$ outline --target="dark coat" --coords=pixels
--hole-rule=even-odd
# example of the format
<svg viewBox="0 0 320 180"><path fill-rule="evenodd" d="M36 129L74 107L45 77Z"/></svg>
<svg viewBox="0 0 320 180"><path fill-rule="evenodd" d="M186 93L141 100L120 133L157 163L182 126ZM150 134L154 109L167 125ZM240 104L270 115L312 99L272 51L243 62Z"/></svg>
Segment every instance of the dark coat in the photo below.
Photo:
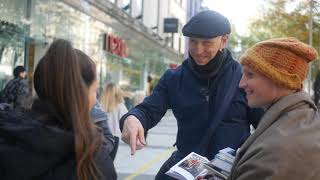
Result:
<svg viewBox="0 0 320 180"><path fill-rule="evenodd" d="M15 108L26 109L30 109L30 107L32 102L32 98L29 93L29 89L27 81L24 79L19 78L15 78L15 79L10 80L6 85L4 89L0 92L0 102L12 105Z"/></svg>
<svg viewBox="0 0 320 180"><path fill-rule="evenodd" d="M39 111L21 112L13 110L11 111L0 111L0 180L7 180L77 180L74 146L74 136L72 132L60 128L57 117L48 113L40 113ZM101 146L95 156L96 163L99 169L105 177L99 179L116 179L117 177L112 161L105 146Z"/></svg>
<svg viewBox="0 0 320 180"><path fill-rule="evenodd" d="M249 108L246 102L245 93L237 87L241 77L241 68L238 62L233 59L229 51L220 70L216 76L207 80L197 78L188 65L188 59L180 66L176 70L168 69L161 78L150 96L145 98L143 102L128 112L120 121L120 125L122 130L124 119L129 115L134 115L140 120L144 128L148 130L156 125L164 115L168 109L172 109L174 115L177 120L178 128L176 143L180 157L186 156L188 153L193 152L199 153L211 159L221 149L228 147L237 149L247 138L250 133L250 124L257 125L262 114L261 110L257 111ZM209 144L206 153L200 153L202 141L205 138L207 130L211 126L214 133L211 139L209 138ZM207 98L205 91L209 92Z"/></svg>

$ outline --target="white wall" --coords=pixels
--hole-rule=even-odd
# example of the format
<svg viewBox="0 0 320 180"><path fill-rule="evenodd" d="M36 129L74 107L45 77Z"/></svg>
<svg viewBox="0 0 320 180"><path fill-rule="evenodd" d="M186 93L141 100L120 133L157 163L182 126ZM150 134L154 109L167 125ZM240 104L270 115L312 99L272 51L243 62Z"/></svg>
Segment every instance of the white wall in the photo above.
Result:
<svg viewBox="0 0 320 180"><path fill-rule="evenodd" d="M158 25L158 1L162 1L160 0L144 0L143 17L143 23L149 28L150 28L154 27ZM157 29L155 29L154 32L157 32Z"/></svg>
<svg viewBox="0 0 320 180"><path fill-rule="evenodd" d="M182 0L182 4L180 4L180 0L171 0L169 4L169 12L168 16L178 18L179 22L179 27L178 34L177 32L174 36L174 49L178 50L182 53L184 53L184 46L185 48L184 42L185 44L184 38L182 34L182 27L186 24L187 14L186 7L187 3L186 0ZM180 46L179 44L180 42ZM180 47L180 51L179 49Z"/></svg>
<svg viewBox="0 0 320 180"><path fill-rule="evenodd" d="M174 49L176 50L181 52L179 53L184 53L184 44L185 42L182 33L182 28L184 24L185 26L187 15L186 8L187 4L186 0L182 0L182 4L180 4L180 0L160 0L159 25L159 30L158 34L164 38L167 37L171 40L171 34L165 33L163 33L163 28L164 18L178 18L179 23L179 27L178 31L179 32L174 34ZM181 45L180 50L179 49L179 40L181 43L180 47Z"/></svg>

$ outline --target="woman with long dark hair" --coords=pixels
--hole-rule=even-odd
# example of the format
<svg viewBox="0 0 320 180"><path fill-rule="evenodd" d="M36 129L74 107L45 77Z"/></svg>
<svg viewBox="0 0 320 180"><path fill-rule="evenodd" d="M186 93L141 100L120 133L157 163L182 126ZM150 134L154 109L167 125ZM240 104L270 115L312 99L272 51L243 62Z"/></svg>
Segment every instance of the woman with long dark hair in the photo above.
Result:
<svg viewBox="0 0 320 180"><path fill-rule="evenodd" d="M0 112L0 118L4 120L0 124L0 141L7 142L0 145L0 179L8 179L12 180L19 179L27 180L32 179L66 179L93 180L102 179L115 179L117 178L113 164L108 152L102 142L103 138L102 134L90 119L90 111L96 100L96 90L98 86L95 67L93 61L89 67L87 73L81 74L81 61L92 61L90 58L80 51L73 48L69 41L62 40L55 40L46 53L37 65L34 76L34 85L38 98L34 103L31 112Z"/></svg>

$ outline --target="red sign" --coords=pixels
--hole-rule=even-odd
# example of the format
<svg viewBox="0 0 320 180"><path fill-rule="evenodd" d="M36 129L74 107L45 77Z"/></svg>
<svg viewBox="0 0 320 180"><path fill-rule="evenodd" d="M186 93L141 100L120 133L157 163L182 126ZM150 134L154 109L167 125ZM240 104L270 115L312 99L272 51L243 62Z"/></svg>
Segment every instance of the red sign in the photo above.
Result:
<svg viewBox="0 0 320 180"><path fill-rule="evenodd" d="M176 69L178 65L174 63L170 63L169 66L171 69Z"/></svg>
<svg viewBox="0 0 320 180"><path fill-rule="evenodd" d="M127 46L124 40L120 38L110 34L105 34L104 37L104 49L112 54L122 57L128 57L127 48Z"/></svg>

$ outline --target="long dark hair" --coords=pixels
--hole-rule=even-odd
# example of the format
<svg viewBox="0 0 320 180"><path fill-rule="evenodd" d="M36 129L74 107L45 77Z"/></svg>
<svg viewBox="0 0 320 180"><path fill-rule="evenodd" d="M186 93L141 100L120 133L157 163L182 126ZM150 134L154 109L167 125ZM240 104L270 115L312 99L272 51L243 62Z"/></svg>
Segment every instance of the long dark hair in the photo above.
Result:
<svg viewBox="0 0 320 180"><path fill-rule="evenodd" d="M78 57L80 68L81 74L84 81L87 87L89 87L96 79L96 66L93 60L88 56L80 50L76 49L75 50L76 54Z"/></svg>
<svg viewBox="0 0 320 180"><path fill-rule="evenodd" d="M99 172L94 161L94 154L101 144L101 135L89 117L89 105L88 92L88 87L86 82L82 76L79 60L80 55L77 52L68 41L59 39L53 42L46 53L39 62L36 68L34 78L34 85L39 99L50 103L54 106L55 110L62 119L62 125L67 130L73 131L75 138L75 150L77 166L77 175L80 180L87 180L91 178L97 179ZM92 76L93 80L92 79L91 84L95 78L95 72Z"/></svg>

